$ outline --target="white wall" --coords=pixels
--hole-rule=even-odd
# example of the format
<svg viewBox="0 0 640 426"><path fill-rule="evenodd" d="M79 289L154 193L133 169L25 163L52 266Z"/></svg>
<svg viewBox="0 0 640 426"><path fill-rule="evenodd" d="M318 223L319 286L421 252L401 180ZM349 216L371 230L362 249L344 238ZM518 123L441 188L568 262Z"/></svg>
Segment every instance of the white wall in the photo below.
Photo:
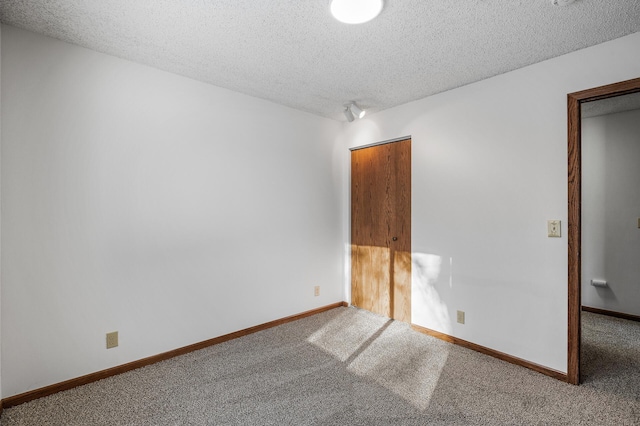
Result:
<svg viewBox="0 0 640 426"><path fill-rule="evenodd" d="M573 92L640 76L640 32L629 36L375 114L345 126L343 140L345 147L354 147L407 135L412 135L412 242L414 259L413 300L413 322L566 373L567 343L567 94ZM563 238L547 238L546 222L550 219L561 219L563 224ZM455 323L456 310L466 311L466 325ZM348 203L348 186L345 180L343 199ZM348 171L348 156L346 152L343 165ZM345 225L345 242L349 234Z"/></svg>
<svg viewBox="0 0 640 426"><path fill-rule="evenodd" d="M336 150L339 123L2 25L2 313L2 388L5 397L343 300L343 267L341 223L341 158ZM105 350L105 333L119 330L120 347ZM313 285L321 285L321 295L314 298Z"/></svg>
<svg viewBox="0 0 640 426"><path fill-rule="evenodd" d="M637 188L640 181L640 110L582 119L583 200L582 207L583 220L582 243L582 305L626 313L640 315L640 263L637 258L640 251L640 230L637 225L640 214L640 193ZM590 285L590 279L608 280L609 288L597 288Z"/></svg>

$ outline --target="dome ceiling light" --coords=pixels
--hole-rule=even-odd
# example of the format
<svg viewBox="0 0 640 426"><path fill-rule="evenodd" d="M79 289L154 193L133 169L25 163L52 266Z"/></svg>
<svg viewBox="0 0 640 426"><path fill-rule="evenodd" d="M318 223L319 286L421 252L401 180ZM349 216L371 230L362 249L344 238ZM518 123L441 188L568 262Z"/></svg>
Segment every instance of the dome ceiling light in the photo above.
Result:
<svg viewBox="0 0 640 426"><path fill-rule="evenodd" d="M367 22L375 18L381 11L383 7L383 0L332 0L331 2L330 9L332 14L338 21L349 24L359 24Z"/></svg>

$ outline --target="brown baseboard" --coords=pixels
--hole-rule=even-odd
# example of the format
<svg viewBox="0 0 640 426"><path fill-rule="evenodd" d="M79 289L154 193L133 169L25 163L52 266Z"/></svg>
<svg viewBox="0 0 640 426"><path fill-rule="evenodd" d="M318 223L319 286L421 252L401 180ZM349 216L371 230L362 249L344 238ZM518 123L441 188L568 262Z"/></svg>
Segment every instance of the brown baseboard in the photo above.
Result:
<svg viewBox="0 0 640 426"><path fill-rule="evenodd" d="M495 350L455 337L413 324L410 326L417 331L437 338L490 356L513 364L527 368L562 381L567 381L569 377L565 373L542 366Z"/></svg>
<svg viewBox="0 0 640 426"><path fill-rule="evenodd" d="M640 316L636 315L619 312L613 311L597 308L585 306L582 306L582 310L588 312L604 315L640 322Z"/></svg>
<svg viewBox="0 0 640 426"><path fill-rule="evenodd" d="M48 386L5 398L0 401L0 412L3 407L8 408L46 396L116 375L162 361L231 340L297 320L339 307L348 306L347 302L340 302L311 310L248 328L159 354L121 365Z"/></svg>

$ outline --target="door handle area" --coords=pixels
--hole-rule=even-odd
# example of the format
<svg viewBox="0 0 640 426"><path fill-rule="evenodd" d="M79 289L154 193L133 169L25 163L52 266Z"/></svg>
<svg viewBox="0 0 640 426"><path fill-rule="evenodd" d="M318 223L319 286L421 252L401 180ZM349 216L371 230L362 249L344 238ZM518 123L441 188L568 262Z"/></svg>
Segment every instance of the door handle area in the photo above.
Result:
<svg viewBox="0 0 640 426"><path fill-rule="evenodd" d="M392 239L393 241L397 241L398 238L397 237L393 237Z"/></svg>

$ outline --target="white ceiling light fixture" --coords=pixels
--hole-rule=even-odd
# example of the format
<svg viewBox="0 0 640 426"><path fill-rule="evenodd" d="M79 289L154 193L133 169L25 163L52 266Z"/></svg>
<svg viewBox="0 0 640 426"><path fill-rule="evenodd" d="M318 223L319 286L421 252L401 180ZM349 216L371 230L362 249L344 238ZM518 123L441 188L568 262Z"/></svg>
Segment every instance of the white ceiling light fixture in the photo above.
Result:
<svg viewBox="0 0 640 426"><path fill-rule="evenodd" d="M365 116L366 112L367 111L363 110L357 106L355 102L351 102L345 105L345 109L343 112L348 122L352 122L356 118L362 118Z"/></svg>
<svg viewBox="0 0 640 426"><path fill-rule="evenodd" d="M348 122L350 122L354 121L354 116L349 107L347 106L343 112Z"/></svg>
<svg viewBox="0 0 640 426"><path fill-rule="evenodd" d="M551 0L552 4L556 6L565 6L570 4L574 2L576 0Z"/></svg>
<svg viewBox="0 0 640 426"><path fill-rule="evenodd" d="M350 105L350 110L355 117L359 118L359 119L364 117L366 113L367 112L363 110L357 106L355 102L352 102Z"/></svg>
<svg viewBox="0 0 640 426"><path fill-rule="evenodd" d="M338 21L349 24L359 24L367 22L378 16L383 7L383 0L332 0L330 8L332 14Z"/></svg>

